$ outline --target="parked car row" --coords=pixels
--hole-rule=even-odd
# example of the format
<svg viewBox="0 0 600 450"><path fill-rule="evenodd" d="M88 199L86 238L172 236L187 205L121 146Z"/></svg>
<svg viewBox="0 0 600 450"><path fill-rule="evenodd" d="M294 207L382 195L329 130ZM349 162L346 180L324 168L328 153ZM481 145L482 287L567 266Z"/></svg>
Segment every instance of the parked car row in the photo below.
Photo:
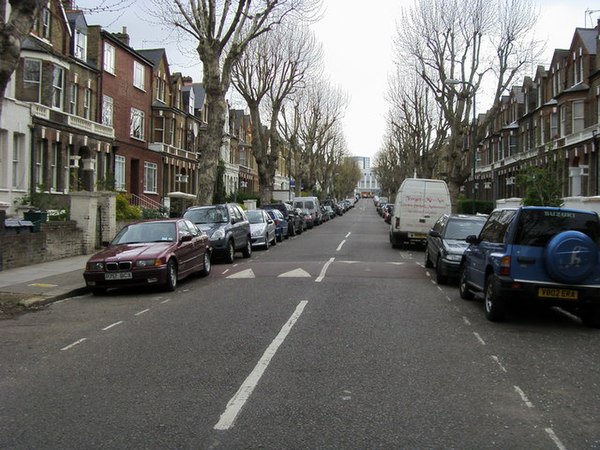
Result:
<svg viewBox="0 0 600 450"><path fill-rule="evenodd" d="M592 211L540 206L524 206L515 208L500 208L487 215L442 214L428 232L424 254L425 267L435 269L437 283L442 284L457 279L460 298L471 300L479 293L483 298L485 315L489 321L502 321L507 319L512 308L527 306L547 308L557 306L579 317L585 325L600 328L600 219L597 213Z"/></svg>
<svg viewBox="0 0 600 450"><path fill-rule="evenodd" d="M103 243L105 249L93 255L88 261L83 275L87 286L94 295L104 294L108 288L131 287L159 285L171 291L175 289L179 280L195 273L206 275L210 274L213 257L232 264L238 251L245 258L249 258L255 248L267 248L293 236L299 235L319 224L334 217L333 209L328 205L318 206L319 214L306 208L295 208L289 203L281 202L246 211L236 203L196 206L188 208L181 218L141 221L125 226L112 241Z"/></svg>

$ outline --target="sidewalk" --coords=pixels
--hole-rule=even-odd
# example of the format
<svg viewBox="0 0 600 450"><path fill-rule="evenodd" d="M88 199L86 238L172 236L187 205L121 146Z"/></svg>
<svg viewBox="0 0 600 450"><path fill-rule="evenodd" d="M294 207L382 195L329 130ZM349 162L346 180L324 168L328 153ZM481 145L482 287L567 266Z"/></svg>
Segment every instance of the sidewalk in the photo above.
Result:
<svg viewBox="0 0 600 450"><path fill-rule="evenodd" d="M83 277L83 273L86 261L89 259L89 255L82 255L49 262L31 265L14 269L0 271L0 308L3 302L16 302L26 307L42 304L76 295L88 292Z"/></svg>

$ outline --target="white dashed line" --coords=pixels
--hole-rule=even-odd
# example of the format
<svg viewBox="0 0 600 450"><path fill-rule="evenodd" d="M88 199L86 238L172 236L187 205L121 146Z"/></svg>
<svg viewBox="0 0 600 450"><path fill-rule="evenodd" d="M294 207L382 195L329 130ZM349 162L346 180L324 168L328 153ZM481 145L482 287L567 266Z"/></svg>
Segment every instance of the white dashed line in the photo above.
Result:
<svg viewBox="0 0 600 450"><path fill-rule="evenodd" d="M335 258L331 257L328 262L326 262L321 271L319 275L315 280L315 282L320 282L324 279L325 275L326 272L329 266L330 265L334 262Z"/></svg>
<svg viewBox="0 0 600 450"><path fill-rule="evenodd" d="M497 364L501 369L502 371L506 373L507 371L507 370L501 363L498 357L493 355L491 357Z"/></svg>
<svg viewBox="0 0 600 450"><path fill-rule="evenodd" d="M348 232L345 237L347 239L351 234L351 232Z"/></svg>
<svg viewBox="0 0 600 450"><path fill-rule="evenodd" d="M340 251L344 244L345 244L346 240L343 240L339 245L336 250L338 252Z"/></svg>
<svg viewBox="0 0 600 450"><path fill-rule="evenodd" d="M167 303L171 301L171 299L166 299L162 301L159 303L163 304Z"/></svg>
<svg viewBox="0 0 600 450"><path fill-rule="evenodd" d="M102 331L106 331L110 329L123 323L123 321L118 321L104 328L102 328Z"/></svg>
<svg viewBox="0 0 600 450"><path fill-rule="evenodd" d="M266 350L261 358L253 370L240 387L234 396L230 399L225 410L221 416L218 422L213 428L217 430L226 430L232 427L236 419L242 408L249 398L278 349L283 342L302 313L308 301L301 301L296 308L292 315Z"/></svg>
<svg viewBox="0 0 600 450"><path fill-rule="evenodd" d="M485 341L482 338L477 332L472 333L475 335L475 336L479 341L482 345L486 345Z"/></svg>
<svg viewBox="0 0 600 450"><path fill-rule="evenodd" d="M471 324L471 323L468 319L467 317L463 316L463 320L465 323L465 324L470 326Z"/></svg>
<svg viewBox="0 0 600 450"><path fill-rule="evenodd" d="M150 309L150 308L146 309L145 309L136 313L135 312L135 316L138 316L143 314L151 310Z"/></svg>
<svg viewBox="0 0 600 450"><path fill-rule="evenodd" d="M534 407L533 403L529 400L525 393L517 386L514 386L515 391L519 394L522 400L526 405L527 407L532 408Z"/></svg>
<svg viewBox="0 0 600 450"><path fill-rule="evenodd" d="M69 345L62 348L61 347L61 351L64 351L69 349L87 340L87 338L82 338Z"/></svg>
<svg viewBox="0 0 600 450"><path fill-rule="evenodd" d="M566 448L558 438L552 429L553 428L546 428L545 430L546 432L555 444L559 450L567 450Z"/></svg>

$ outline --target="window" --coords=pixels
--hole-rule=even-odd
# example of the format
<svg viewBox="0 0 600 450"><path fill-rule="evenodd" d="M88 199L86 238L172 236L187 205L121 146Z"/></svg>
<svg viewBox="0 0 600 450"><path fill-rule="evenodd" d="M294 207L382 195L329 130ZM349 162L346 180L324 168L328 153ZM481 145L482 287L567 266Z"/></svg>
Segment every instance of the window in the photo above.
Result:
<svg viewBox="0 0 600 450"><path fill-rule="evenodd" d="M111 45L107 43L104 43L104 60L103 64L104 70L112 74L115 74L115 61L116 57L115 48Z"/></svg>
<svg viewBox="0 0 600 450"><path fill-rule="evenodd" d="M557 113L553 113L551 114L550 123L550 139L553 140L558 138L558 115Z"/></svg>
<svg viewBox="0 0 600 450"><path fill-rule="evenodd" d="M31 59L25 58L24 63L23 77L24 85L23 92L24 100L34 102L40 102L41 72L41 61L36 59Z"/></svg>
<svg viewBox="0 0 600 450"><path fill-rule="evenodd" d="M157 77L157 92L156 94L157 96L156 99L164 103L165 99L165 94L166 84L164 79L159 75Z"/></svg>
<svg viewBox="0 0 600 450"><path fill-rule="evenodd" d="M53 107L61 109L63 104L64 74L64 70L60 67L54 66L53 74L52 87L52 105Z"/></svg>
<svg viewBox="0 0 600 450"><path fill-rule="evenodd" d="M86 61L87 45L87 35L78 30L75 30L74 45L74 56L79 59Z"/></svg>
<svg viewBox="0 0 600 450"><path fill-rule="evenodd" d="M126 157L119 155L115 155L115 189L118 191L125 191L125 177Z"/></svg>
<svg viewBox="0 0 600 450"><path fill-rule="evenodd" d="M42 13L42 26L41 33L42 37L46 39L50 39L51 27L51 13L49 9L47 8L43 8Z"/></svg>
<svg viewBox="0 0 600 450"><path fill-rule="evenodd" d="M57 188L58 180L58 165L59 143L56 142L52 144L50 159L49 164L50 162L50 179L51 183L50 190L56 192Z"/></svg>
<svg viewBox="0 0 600 450"><path fill-rule="evenodd" d="M144 112L135 108L131 108L130 129L130 136L137 139L142 140L144 139L144 125L145 117Z"/></svg>
<svg viewBox="0 0 600 450"><path fill-rule="evenodd" d="M73 83L70 87L69 106L69 113L75 115L79 114L78 113L78 93L79 87L77 84Z"/></svg>
<svg viewBox="0 0 600 450"><path fill-rule="evenodd" d="M560 108L560 137L564 137L566 133L566 108L563 104Z"/></svg>
<svg viewBox="0 0 600 450"><path fill-rule="evenodd" d="M155 193L157 192L157 163L145 162L144 165L144 192Z"/></svg>
<svg viewBox="0 0 600 450"><path fill-rule="evenodd" d="M575 133L582 131L584 128L584 101L576 101L572 103L573 111L573 128L572 132Z"/></svg>
<svg viewBox="0 0 600 450"><path fill-rule="evenodd" d="M22 171L24 167L21 161L23 157L24 153L25 141L25 135L18 133L13 133L13 143L12 166L12 188L22 188Z"/></svg>
<svg viewBox="0 0 600 450"><path fill-rule="evenodd" d="M135 87L140 88L138 89L144 90L145 88L145 68L143 65L136 61L134 61L133 83Z"/></svg>
<svg viewBox="0 0 600 450"><path fill-rule="evenodd" d="M39 141L36 151L35 160L35 165L34 169L35 173L35 180L34 180L36 184L42 184L44 180L43 181L42 174L42 166L44 162L44 147L45 141L41 140L43 141Z"/></svg>
<svg viewBox="0 0 600 450"><path fill-rule="evenodd" d="M91 107L91 90L87 87L85 90L84 88L83 109L83 117L89 120L90 119Z"/></svg>
<svg viewBox="0 0 600 450"><path fill-rule="evenodd" d="M113 98L107 95L103 95L102 110L102 124L108 126L113 126L113 110L114 112L113 103Z"/></svg>

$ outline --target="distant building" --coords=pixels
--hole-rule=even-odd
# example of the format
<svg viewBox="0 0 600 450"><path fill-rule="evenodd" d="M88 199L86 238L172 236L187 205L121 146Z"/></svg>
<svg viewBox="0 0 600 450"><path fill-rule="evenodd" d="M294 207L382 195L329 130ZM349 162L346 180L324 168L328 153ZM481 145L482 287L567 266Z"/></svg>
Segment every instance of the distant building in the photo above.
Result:
<svg viewBox="0 0 600 450"><path fill-rule="evenodd" d="M361 171L362 176L358 184L355 189L355 194L359 194L363 197L371 197L380 193L380 188L373 168L371 168L370 157L355 156L351 158L357 163Z"/></svg>

